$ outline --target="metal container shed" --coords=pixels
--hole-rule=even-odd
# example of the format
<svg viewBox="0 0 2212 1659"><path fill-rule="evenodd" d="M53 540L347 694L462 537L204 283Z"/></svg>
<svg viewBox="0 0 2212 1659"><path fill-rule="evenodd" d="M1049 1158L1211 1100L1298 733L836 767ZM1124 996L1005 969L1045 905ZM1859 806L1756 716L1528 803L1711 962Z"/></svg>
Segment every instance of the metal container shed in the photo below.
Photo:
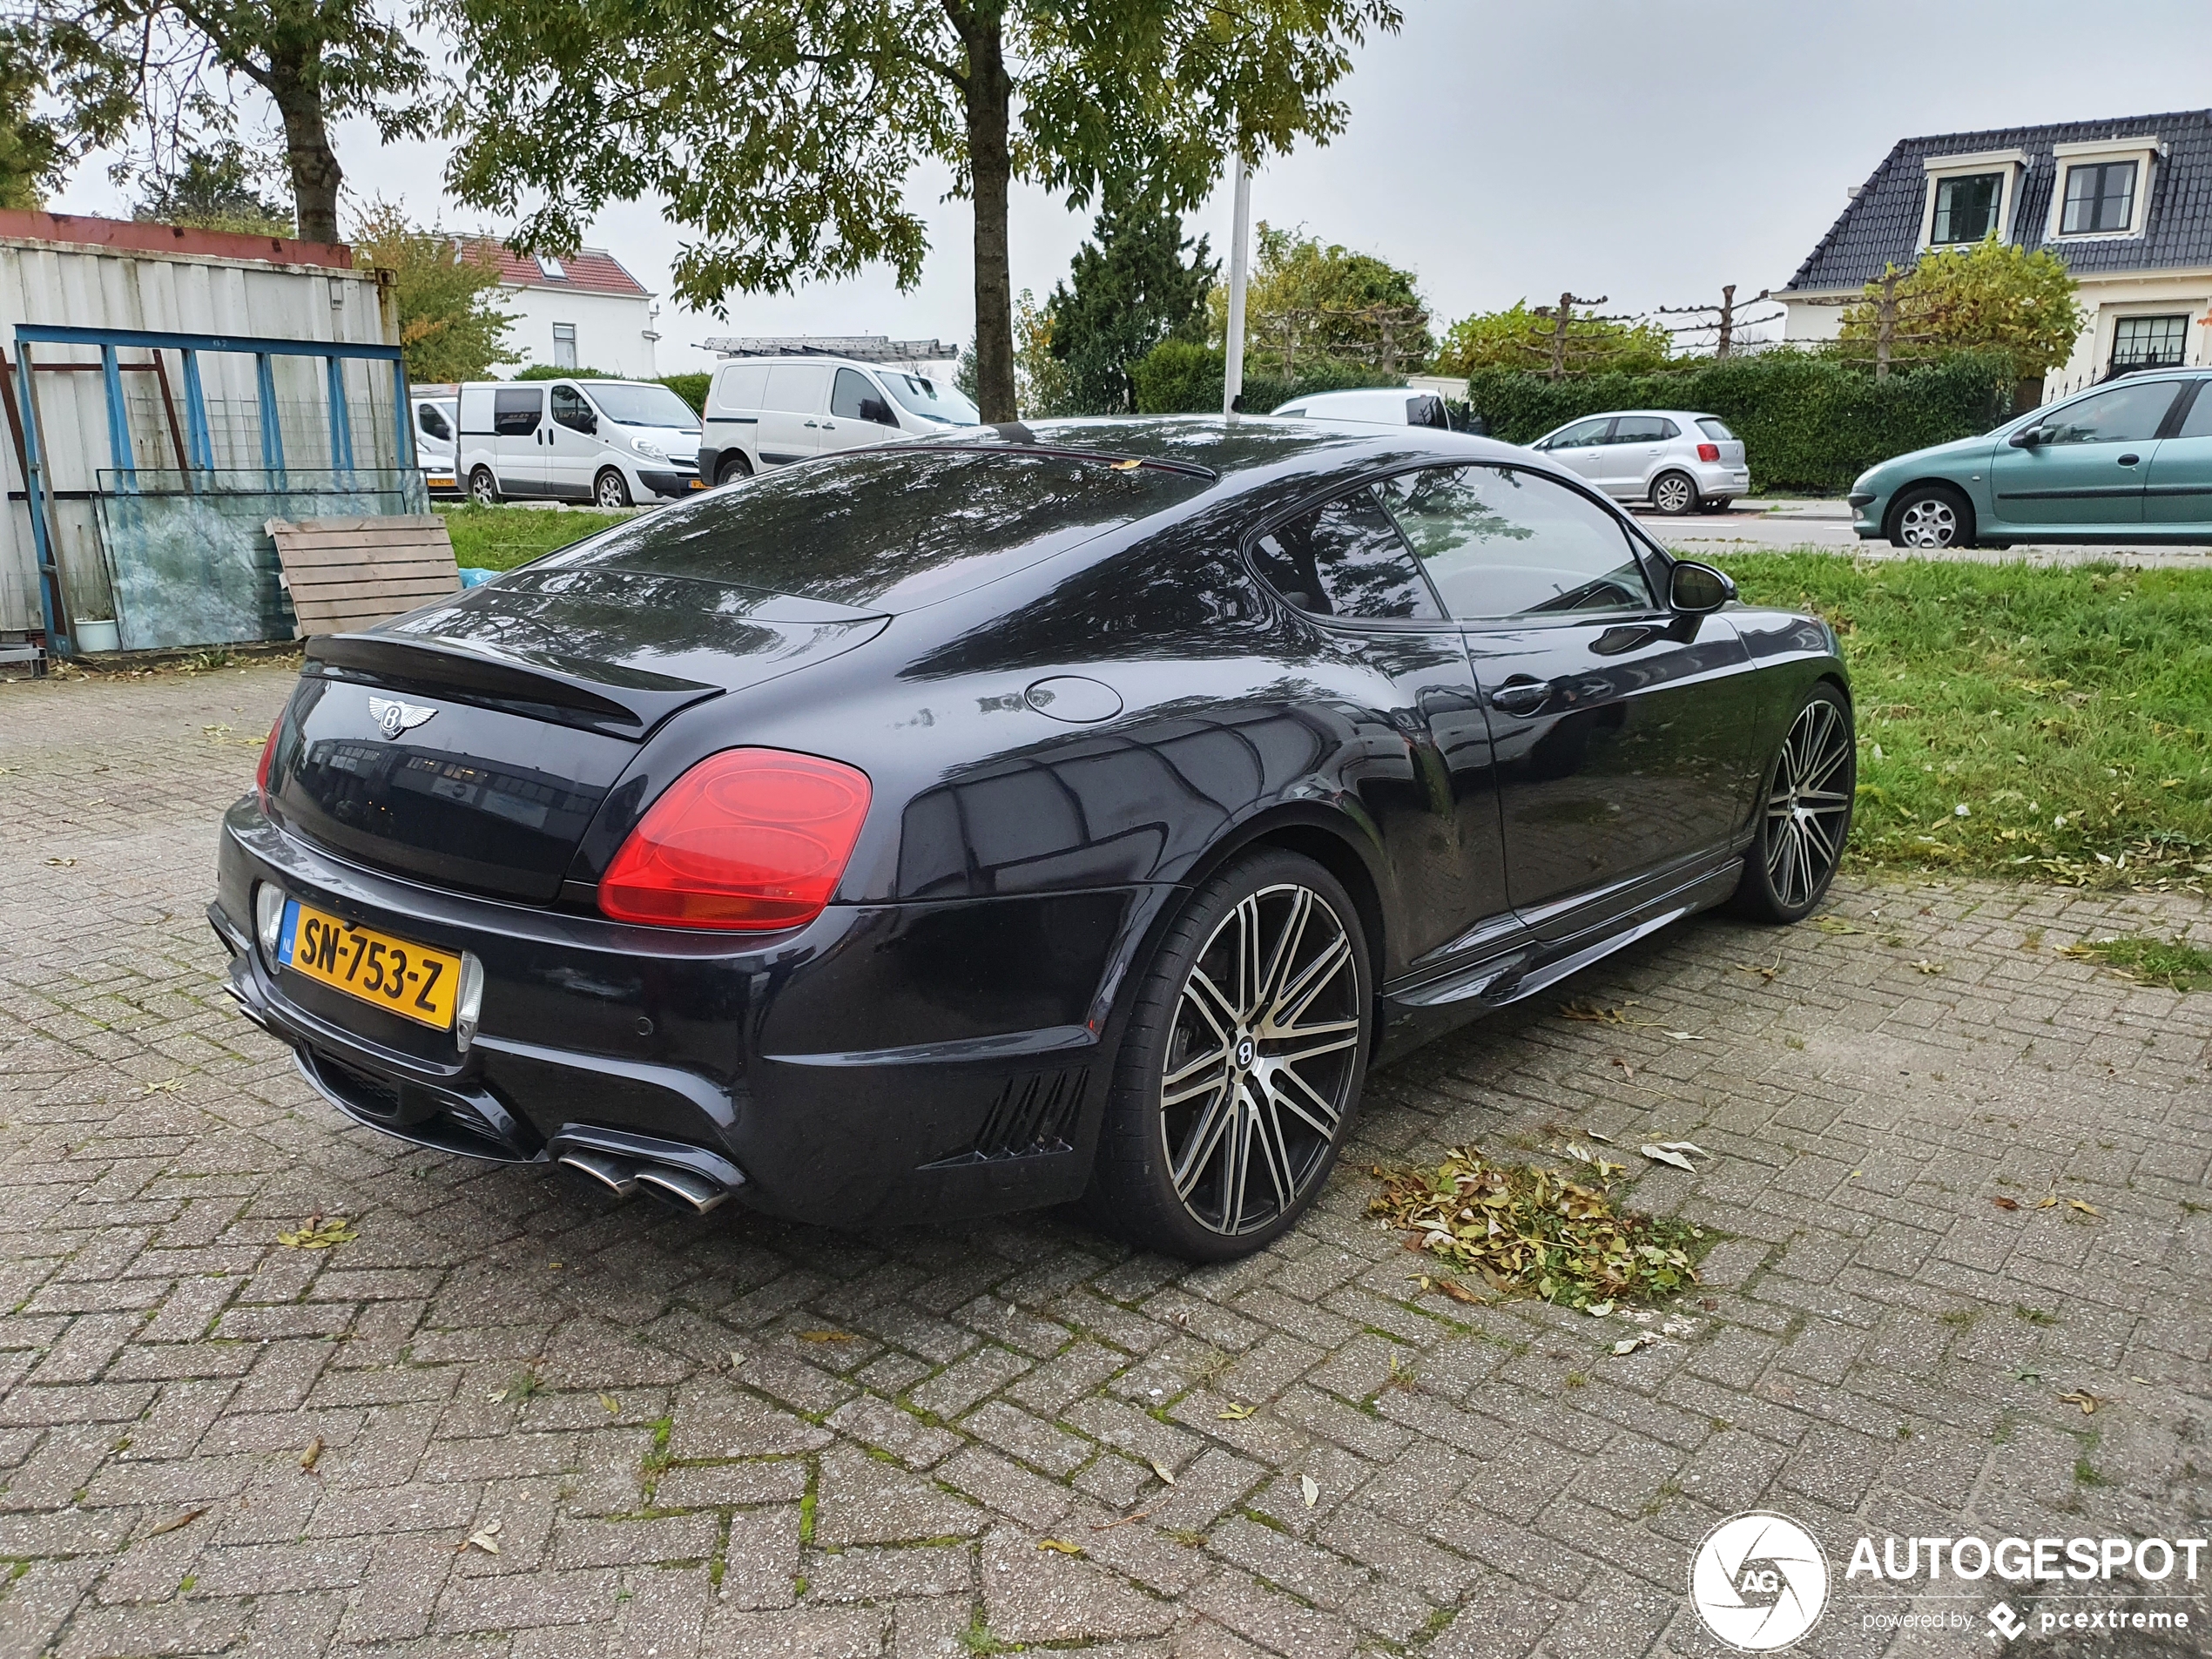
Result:
<svg viewBox="0 0 2212 1659"><path fill-rule="evenodd" d="M125 645L217 644L289 633L264 519L428 510L402 413L405 402L390 293L341 246L71 216L0 211L0 390L10 431L0 435L0 631L67 631L71 619L118 619ZM41 604L40 541L50 549L54 581ZM21 372L26 347L33 347L34 373Z"/></svg>

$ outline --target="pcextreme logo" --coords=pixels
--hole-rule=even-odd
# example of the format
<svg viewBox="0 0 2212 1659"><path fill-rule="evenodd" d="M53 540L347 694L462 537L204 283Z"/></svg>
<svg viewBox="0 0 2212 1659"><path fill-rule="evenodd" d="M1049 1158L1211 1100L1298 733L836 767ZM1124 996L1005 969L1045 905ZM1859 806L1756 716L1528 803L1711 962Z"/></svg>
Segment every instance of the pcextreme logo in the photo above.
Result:
<svg viewBox="0 0 2212 1659"><path fill-rule="evenodd" d="M1752 1512L1723 1521L1706 1535L1692 1558L1689 1595L1707 1628L1719 1641L1744 1652L1770 1652L1791 1646L1812 1629L1827 1603L1829 1565L1817 1541L1797 1522L1771 1513Z"/></svg>

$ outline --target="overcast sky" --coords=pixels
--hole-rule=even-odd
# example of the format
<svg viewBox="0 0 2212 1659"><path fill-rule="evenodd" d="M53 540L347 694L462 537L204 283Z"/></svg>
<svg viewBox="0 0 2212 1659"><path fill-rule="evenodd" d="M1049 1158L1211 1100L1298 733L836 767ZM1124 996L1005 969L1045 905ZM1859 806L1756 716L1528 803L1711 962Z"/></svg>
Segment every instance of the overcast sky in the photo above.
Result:
<svg viewBox="0 0 2212 1659"><path fill-rule="evenodd" d="M1369 42L1341 90L1352 111L1349 131L1326 148L1306 145L1254 178L1253 213L1413 267L1440 326L1468 312L1575 291L1617 312L1716 300L1724 282L1747 295L1783 283L1895 140L1909 135L2204 107L2212 101L2212 7L2201 0L2140 0L2113 10L2032 0L1885 0L1881 3L1711 3L1698 0L1554 0L1544 6L1485 0L1404 0L1404 30ZM964 203L941 201L943 176L918 177L913 196L933 226L933 250L919 287L901 294L885 272L782 296L730 296L727 323L664 309L660 368L669 373L711 361L694 344L708 334L867 333L965 341L972 329L970 217ZM356 121L341 130L340 155L354 192L402 199L420 219L475 226L435 190L444 152L421 144L380 148L373 128ZM1089 221L1035 191L1017 190L1011 223L1015 283L1044 294L1062 278ZM608 212L589 239L613 249L648 287L666 293L670 263L686 236L650 201ZM117 196L93 166L55 205L67 211L116 212ZM1225 191L1189 221L1223 246L1230 227Z"/></svg>

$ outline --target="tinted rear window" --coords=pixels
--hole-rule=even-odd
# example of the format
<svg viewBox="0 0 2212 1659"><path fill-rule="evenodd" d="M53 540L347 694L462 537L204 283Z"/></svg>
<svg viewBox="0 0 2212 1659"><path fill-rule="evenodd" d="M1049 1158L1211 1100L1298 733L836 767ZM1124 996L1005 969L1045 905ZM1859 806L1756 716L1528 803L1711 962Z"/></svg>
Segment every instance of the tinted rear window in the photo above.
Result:
<svg viewBox="0 0 2212 1659"><path fill-rule="evenodd" d="M548 559L550 568L620 568L718 582L871 610L901 610L940 599L1188 500L1210 486L1205 477L1151 467L1121 469L1104 461L1001 451L900 448L860 454L768 474L624 523Z"/></svg>
<svg viewBox="0 0 2212 1659"><path fill-rule="evenodd" d="M1700 417L1697 421L1698 427L1708 438L1715 442L1734 441L1735 435L1719 420L1712 417Z"/></svg>

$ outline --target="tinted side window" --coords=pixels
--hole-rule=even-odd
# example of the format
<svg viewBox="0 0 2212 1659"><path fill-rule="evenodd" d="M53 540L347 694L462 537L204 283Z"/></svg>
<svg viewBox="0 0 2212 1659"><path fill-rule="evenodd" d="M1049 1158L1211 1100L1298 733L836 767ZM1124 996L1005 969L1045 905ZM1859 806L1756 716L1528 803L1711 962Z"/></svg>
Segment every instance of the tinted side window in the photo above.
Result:
<svg viewBox="0 0 2212 1659"><path fill-rule="evenodd" d="M1393 478L1383 486L1384 497L1453 617L1477 619L1651 608L1650 590L1625 531L1607 510L1576 492L1542 475L1508 468L1466 466L1428 469Z"/></svg>
<svg viewBox="0 0 2212 1659"><path fill-rule="evenodd" d="M597 425L595 412L581 394L570 387L556 385L550 393L552 419L558 424L583 434L593 434Z"/></svg>
<svg viewBox="0 0 2212 1659"><path fill-rule="evenodd" d="M2175 435L2186 438L2212 437L2212 383L2207 383L2200 392Z"/></svg>
<svg viewBox="0 0 2212 1659"><path fill-rule="evenodd" d="M830 411L835 417L859 420L869 418L864 412L864 405L870 401L877 401L874 389L862 375L852 369L840 368L835 375Z"/></svg>
<svg viewBox="0 0 2212 1659"><path fill-rule="evenodd" d="M1442 398L1431 394L1407 398L1407 422L1409 426L1448 429L1449 424Z"/></svg>
<svg viewBox="0 0 2212 1659"><path fill-rule="evenodd" d="M2173 381L2128 383L2090 395L2046 420L2047 443L2126 442L2146 442L2154 437L2167 410L2170 408L2179 386Z"/></svg>
<svg viewBox="0 0 2212 1659"><path fill-rule="evenodd" d="M1657 416L1622 416L1617 420L1611 442L1621 444L1660 442L1677 435L1672 422Z"/></svg>
<svg viewBox="0 0 2212 1659"><path fill-rule="evenodd" d="M502 435L529 435L537 429L543 399L542 392L537 388L500 389L495 394L493 430Z"/></svg>
<svg viewBox="0 0 2212 1659"><path fill-rule="evenodd" d="M1435 599L1388 515L1381 508L1371 489L1363 488L1312 510L1258 538L1253 553L1261 574L1291 604L1310 613L1357 619L1441 620Z"/></svg>
<svg viewBox="0 0 2212 1659"><path fill-rule="evenodd" d="M1561 432L1550 442L1553 448L1576 448L1595 446L1604 442L1607 430L1611 423L1611 417L1599 417L1574 424Z"/></svg>
<svg viewBox="0 0 2212 1659"><path fill-rule="evenodd" d="M419 407L419 422L421 429L427 435L437 439L449 441L453 435L451 428L443 415L436 406L425 404Z"/></svg>

